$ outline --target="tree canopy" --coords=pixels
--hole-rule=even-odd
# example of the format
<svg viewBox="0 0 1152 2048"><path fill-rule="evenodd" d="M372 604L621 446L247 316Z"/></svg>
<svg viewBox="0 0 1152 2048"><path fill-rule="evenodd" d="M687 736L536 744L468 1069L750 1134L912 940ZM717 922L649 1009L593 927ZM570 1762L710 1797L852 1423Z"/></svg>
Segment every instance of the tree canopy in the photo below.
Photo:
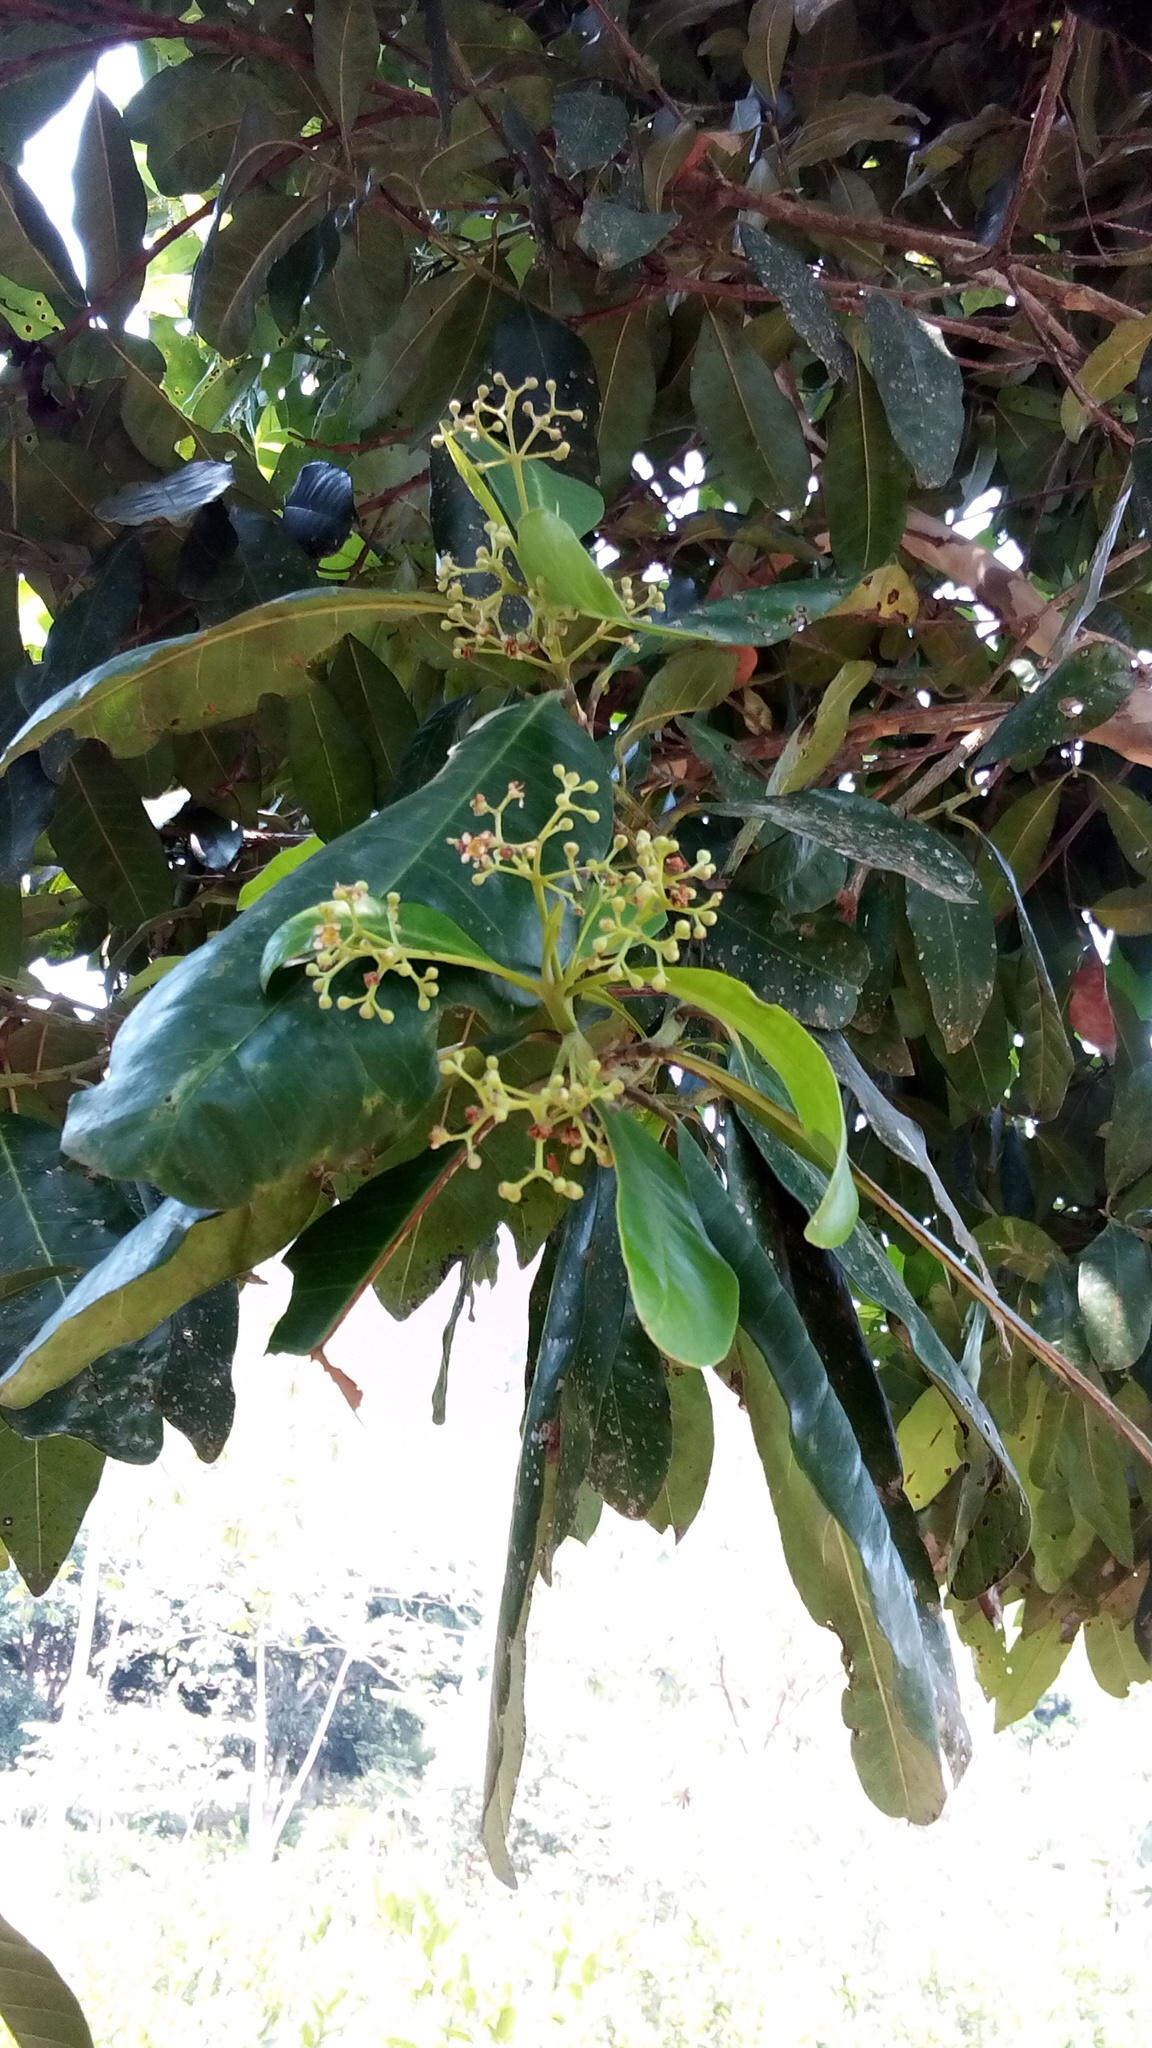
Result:
<svg viewBox="0 0 1152 2048"><path fill-rule="evenodd" d="M495 1658L484 1839L499 1874L522 1745L529 1603L562 1540L591 1536L603 1505L684 1536L708 1485L714 1401L746 1413L801 1598L845 1649L845 1718L863 1788L886 1813L931 1822L968 1759L945 1606L1004 1725L1032 1710L1081 1633L1098 1683L1123 1697L1152 1646L1152 580L1152 129L1144 9L1097 0L1061 17L1041 0L550 0L510 7L479 0L204 0L183 14L99 0L0 0L0 504L0 1534L33 1593L66 1557L107 1458L151 1460L168 1421L210 1460L228 1439L238 1285L279 1251L295 1282L273 1348L317 1357L368 1288L399 1318L458 1276L435 1412L450 1419L450 1329L504 1240L534 1260L525 1420ZM23 146L112 46L136 47L144 83L122 111L95 89L81 131L74 186L84 274L17 167ZM40 957L92 961L108 995L93 1015L29 972Z"/></svg>

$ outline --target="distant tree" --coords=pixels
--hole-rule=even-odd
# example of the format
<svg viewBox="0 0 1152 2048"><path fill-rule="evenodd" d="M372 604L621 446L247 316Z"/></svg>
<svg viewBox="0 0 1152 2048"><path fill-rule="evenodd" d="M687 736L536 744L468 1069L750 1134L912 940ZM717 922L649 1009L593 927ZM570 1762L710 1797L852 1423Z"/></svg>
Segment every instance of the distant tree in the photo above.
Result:
<svg viewBox="0 0 1152 2048"><path fill-rule="evenodd" d="M868 1795L889 1814L930 1822L970 1753L941 1609L945 1602L1004 1724L1030 1714L1082 1631L1098 1682L1118 1696L1150 1672L1152 1517L1152 656L1152 231L1145 9L1023 0L756 0L756 5L214 0L175 19L110 0L0 0L0 292L6 325L0 824L2 1339L0 1530L30 1589L43 1593L73 1541L105 1458L151 1459L168 1420L211 1459L228 1437L238 1281L283 1250L295 1288L273 1344L316 1357L367 1287L403 1318L455 1272L458 1315L504 1224L522 1264L534 1259L527 1403L496 1652L484 1839L499 1874L521 1750L528 1603L565 1536L591 1533L603 1504L684 1535L709 1479L713 1398L745 1409L804 1603L843 1639L853 1755ZM97 91L81 132L75 208L86 278L12 163L103 48L136 45L145 81L122 115ZM41 954L99 965L109 1002L96 1016L43 993L27 969Z"/></svg>

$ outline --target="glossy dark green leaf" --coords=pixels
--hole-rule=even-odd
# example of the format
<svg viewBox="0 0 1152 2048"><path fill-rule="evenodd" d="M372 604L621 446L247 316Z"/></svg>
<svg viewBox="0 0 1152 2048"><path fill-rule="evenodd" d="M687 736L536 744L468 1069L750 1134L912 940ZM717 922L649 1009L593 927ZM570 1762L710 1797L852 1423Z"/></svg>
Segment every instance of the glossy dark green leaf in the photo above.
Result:
<svg viewBox="0 0 1152 2048"><path fill-rule="evenodd" d="M876 291L866 297L865 316L871 348L872 371L896 442L912 465L920 485L931 489L947 483L954 469L964 428L964 392L962 371L940 334L932 330L896 298Z"/></svg>
<svg viewBox="0 0 1152 2048"><path fill-rule="evenodd" d="M66 1438L55 1438L42 1443L25 1443L0 1418L0 1537L30 1592L37 1597L47 1591L70 1552L100 1480L105 1458L93 1446Z"/></svg>
<svg viewBox="0 0 1152 2048"><path fill-rule="evenodd" d="M1110 1221L1081 1254L1077 1272L1078 1300L1092 1354L1100 1366L1110 1370L1128 1369L1141 1356L1152 1332L1152 1258L1144 1241L1132 1230Z"/></svg>
<svg viewBox="0 0 1152 2048"><path fill-rule="evenodd" d="M197 333L222 356L234 358L246 353L254 337L257 307L273 265L329 210L326 192L305 199L265 189L243 192L231 203L231 221L209 240L199 261L190 308Z"/></svg>
<svg viewBox="0 0 1152 2048"><path fill-rule="evenodd" d="M527 379L536 378L536 393L546 393L549 383L556 383L556 404L571 416L559 424L571 452L562 465L563 472L591 486L598 481L597 436L601 402L594 359L584 338L540 308L525 300L509 304L505 299L498 324L493 332L489 362L491 374L501 373L510 387L523 387ZM514 413L522 442L533 424L526 405L541 406L541 398L528 392Z"/></svg>
<svg viewBox="0 0 1152 2048"><path fill-rule="evenodd" d="M1012 1036L1002 995L997 985L977 1027L968 1042L950 1054L938 1038L929 1040L959 1100L969 1108L981 1112L991 1112L1002 1107L1013 1081Z"/></svg>
<svg viewBox="0 0 1152 2048"><path fill-rule="evenodd" d="M673 1444L673 1420L665 1372L661 1357L634 1316L626 1318L601 1397L588 1468L588 1480L605 1502L623 1516L633 1520L646 1518L659 1499L668 1476Z"/></svg>
<svg viewBox="0 0 1152 2048"><path fill-rule="evenodd" d="M773 508L800 511L806 502L810 461L797 415L757 351L743 335L739 323L709 309L705 316L692 368L691 389L696 416L718 471L740 489Z"/></svg>
<svg viewBox="0 0 1152 2048"><path fill-rule="evenodd" d="M236 1350L239 1319L239 1286L230 1280L219 1284L186 1304L169 1319L166 1357L159 1385L159 1400L163 1418L187 1438L201 1462L215 1462L227 1444L237 1406L232 1379L232 1365Z"/></svg>
<svg viewBox="0 0 1152 2048"><path fill-rule="evenodd" d="M347 137L363 105L366 90L375 73L381 44L372 0L315 0L312 16L313 59L319 84L343 136Z"/></svg>
<svg viewBox="0 0 1152 2048"><path fill-rule="evenodd" d="M905 529L911 477L907 462L894 440L873 381L861 363L853 379L835 403L830 417L827 452L821 478L832 553L839 574L857 579L892 560Z"/></svg>
<svg viewBox="0 0 1152 2048"><path fill-rule="evenodd" d="M254 105L269 105L257 79L246 69L224 68L210 56L193 55L188 61L158 70L129 102L123 115L129 134L146 146L149 171L159 192L173 196L210 190L225 172L237 130L246 111Z"/></svg>
<svg viewBox="0 0 1152 2048"><path fill-rule="evenodd" d="M759 283L775 295L794 329L833 374L846 379L853 374L854 356L830 310L829 302L809 264L790 245L775 238L746 220L740 230L741 243Z"/></svg>
<svg viewBox="0 0 1152 2048"><path fill-rule="evenodd" d="M907 883L905 901L919 965L929 992L933 1010L947 1052L958 1052L973 1039L990 1002L996 976L997 955L994 923L982 896L971 902L946 900L915 882Z"/></svg>
<svg viewBox="0 0 1152 2048"><path fill-rule="evenodd" d="M10 2031L17 2048L93 2048L91 2034L76 1997L50 1960L10 1923L0 1919L0 2015Z"/></svg>
<svg viewBox="0 0 1152 2048"><path fill-rule="evenodd" d="M497 1624L483 1806L482 1838L495 1874L510 1887L517 1883L507 1848L508 1827L525 1741L525 1673L527 1624L535 1581L543 1569L547 1573L558 1542L573 1530L580 1490L586 1476L604 1384L629 1304L616 1233L611 1172L597 1170L581 1202L567 1211L543 1296L534 1296L532 1369L513 1502L507 1562Z"/></svg>
<svg viewBox="0 0 1152 2048"><path fill-rule="evenodd" d="M554 100L552 114L556 145L556 167L561 176L566 178L608 163L626 146L629 135L629 119L626 104L613 94L602 92L598 86L591 88L560 92Z"/></svg>
<svg viewBox="0 0 1152 2048"><path fill-rule="evenodd" d="M124 1234L97 1264L92 1264L7 1366L0 1383L0 1404L24 1408L61 1385L105 1353L144 1336L177 1310L220 1281L244 1274L281 1249L310 1219L318 1202L315 1182L305 1174L263 1187L246 1205L216 1214L169 1199Z"/></svg>
<svg viewBox="0 0 1152 2048"><path fill-rule="evenodd" d="M647 438L656 396L656 373L648 330L647 309L641 308L598 322L587 330L587 340L596 369L600 393L599 454L602 489L611 498L631 478L633 455Z"/></svg>
<svg viewBox="0 0 1152 2048"><path fill-rule="evenodd" d="M714 1429L711 1396L706 1374L671 1365L667 1370L666 1381L671 1423L671 1455L661 1488L645 1518L660 1534L671 1529L678 1543L687 1532L702 1506L711 1472L714 1446Z"/></svg>
<svg viewBox="0 0 1152 2048"><path fill-rule="evenodd" d="M107 660L43 703L10 743L0 768L38 747L59 730L103 740L119 757L143 754L164 734L197 732L253 712L266 692L291 697L312 687L307 665L349 634L370 636L383 623L426 615L435 620L443 609L439 601L417 593L409 595L337 586L272 600L202 632L151 644Z"/></svg>
<svg viewBox="0 0 1152 2048"><path fill-rule="evenodd" d="M269 1350L307 1355L323 1346L420 1217L431 1196L450 1179L459 1163L459 1149L448 1152L422 1152L415 1159L374 1177L347 1199L317 1218L286 1253L284 1262L294 1278L290 1305L273 1330Z"/></svg>
<svg viewBox="0 0 1152 2048"><path fill-rule="evenodd" d="M590 198L584 206L577 235L577 244L605 270L613 271L635 263L658 247L679 223L679 216L673 212L646 212L615 200Z"/></svg>
<svg viewBox="0 0 1152 2048"><path fill-rule="evenodd" d="M385 801L392 789L405 751L419 724L410 700L389 667L362 642L346 635L326 671L326 686L350 725L371 753L374 771L376 804Z"/></svg>
<svg viewBox="0 0 1152 2048"><path fill-rule="evenodd" d="M173 884L164 845L127 776L98 741L85 742L70 760L52 818L52 843L59 861L88 900L105 908L114 923L133 931L172 906Z"/></svg>
<svg viewBox="0 0 1152 2048"><path fill-rule="evenodd" d="M0 885L19 889L22 876L31 868L36 841L48 825L57 799L57 786L45 773L37 757L29 756L16 761L0 778Z"/></svg>
<svg viewBox="0 0 1152 2048"><path fill-rule="evenodd" d="M682 636L715 641L727 645L771 646L791 638L813 620L834 609L849 593L852 584L836 579L808 580L797 579L687 609L665 628L654 621L664 639Z"/></svg>
<svg viewBox="0 0 1152 2048"><path fill-rule="evenodd" d="M92 1180L61 1156L58 1130L26 1115L0 1114L0 1265L7 1276L41 1273L44 1277L0 1302L0 1365L6 1371L46 1318L60 1307L74 1281L88 1269L100 1263L138 1222L138 1214L116 1183Z"/></svg>
<svg viewBox="0 0 1152 2048"><path fill-rule="evenodd" d="M12 166L0 160L0 274L25 289L42 295L65 320L84 304L85 295L64 242L35 193Z"/></svg>
<svg viewBox="0 0 1152 2048"><path fill-rule="evenodd" d="M608 1120L607 1133L616 1165L618 1226L633 1302L641 1322L657 1346L677 1362L702 1368L722 1361L732 1344L739 1306L739 1287L730 1264L707 1240L681 1167L630 1112L618 1111Z"/></svg>
<svg viewBox="0 0 1152 2048"><path fill-rule="evenodd" d="M1107 720L1130 695L1134 674L1125 655L1117 647L1095 645L1069 657L1011 709L976 756L973 767L986 767L1005 759L1027 766L1039 760L1051 745L1081 736Z"/></svg>
<svg viewBox="0 0 1152 2048"><path fill-rule="evenodd" d="M836 957L823 933L817 942L809 942L784 919L773 913L770 903L748 890L732 889L726 895L710 940L709 957L734 977L747 981L763 1001L778 1003L809 1028L838 1030L851 1020L870 967L866 951L841 925L843 960Z"/></svg>
<svg viewBox="0 0 1152 2048"><path fill-rule="evenodd" d="M75 196L74 225L86 255L86 291L109 323L119 324L139 298L144 276L142 267L131 276L123 277L142 254L148 219L148 197L135 162L129 132L118 109L96 85L80 131L73 177Z"/></svg>
<svg viewBox="0 0 1152 2048"><path fill-rule="evenodd" d="M171 475L154 482L129 485L101 502L97 509L100 517L110 522L128 526L144 525L156 520L176 521L189 517L202 506L218 499L234 482L231 464L206 460L196 460L185 464Z"/></svg>
<svg viewBox="0 0 1152 2048"><path fill-rule="evenodd" d="M316 684L305 696L294 698L288 706L288 757L296 796L312 829L327 843L365 821L373 808L376 781L371 755L344 714L336 699L323 684Z"/></svg>
<svg viewBox="0 0 1152 2048"><path fill-rule="evenodd" d="M920 1634L912 1594L896 1552L891 1551L895 1585L902 1585L904 1614L896 1651L878 1617L860 1553L825 1504L802 1463L797 1443L790 1436L787 1403L757 1347L742 1334L739 1347L739 1386L772 1498L788 1568L807 1609L819 1625L833 1628L842 1641L848 1683L841 1710L851 1732L853 1761L867 1795L882 1812L923 1825L938 1817L946 1798L930 1670Z"/></svg>
<svg viewBox="0 0 1152 2048"><path fill-rule="evenodd" d="M550 696L501 711L469 735L433 783L389 807L279 882L226 930L164 977L135 1008L117 1036L107 1080L73 1100L66 1140L70 1151L98 1170L138 1179L203 1206L234 1208L271 1180L325 1162L332 1167L390 1143L431 1101L439 1085L434 1054L435 1014L420 1014L406 985L398 987L394 1025L362 1021L355 1013L321 1012L302 977L267 998L259 993L259 964L268 937L289 917L323 899L337 883L364 879L377 896L394 890L460 921L497 958L530 967L540 934L529 890L500 876L476 890L449 839L475 826L470 800L479 789L491 793L517 778L526 785L524 831L539 827L550 814L556 786L553 765L562 760L587 780L602 781L601 757ZM607 801L595 827L579 821L572 836L591 852L602 853L611 827ZM465 985L445 973L442 1002L458 1001ZM472 983L468 999L488 1006L495 994Z"/></svg>
<svg viewBox="0 0 1152 2048"><path fill-rule="evenodd" d="M885 805L851 792L819 789L766 797L739 806L739 816L761 816L791 832L830 847L855 862L903 875L930 893L950 902L971 903L980 896L972 865L934 828L894 815ZM715 806L723 813L725 804Z"/></svg>

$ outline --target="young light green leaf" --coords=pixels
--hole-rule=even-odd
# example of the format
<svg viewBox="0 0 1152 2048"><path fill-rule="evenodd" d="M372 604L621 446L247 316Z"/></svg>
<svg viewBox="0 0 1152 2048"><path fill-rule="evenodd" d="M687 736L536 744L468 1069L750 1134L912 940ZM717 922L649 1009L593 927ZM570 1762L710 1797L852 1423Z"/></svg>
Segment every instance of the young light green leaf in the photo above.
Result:
<svg viewBox="0 0 1152 2048"><path fill-rule="evenodd" d="M564 519L545 507L533 507L519 518L516 528L516 556L527 583L541 591L548 603L572 609L582 616L627 625L628 615L617 592Z"/></svg>
<svg viewBox="0 0 1152 2048"><path fill-rule="evenodd" d="M420 959L435 959L499 974L506 971L452 919L419 903L400 904L394 910L394 928L400 945ZM313 906L288 918L268 939L260 963L260 986L266 990L275 972L283 966L313 957L317 949L317 932L325 926L350 924L350 912L346 902L336 901ZM383 905L373 898L357 909L357 921L365 931L383 946L393 944L393 929Z"/></svg>
<svg viewBox="0 0 1152 2048"><path fill-rule="evenodd" d="M678 1543L684 1536L702 1505L711 1471L714 1445L714 1425L708 1381L704 1374L672 1365L666 1374L672 1427L671 1455L662 1486L645 1519L661 1534L671 1528Z"/></svg>
<svg viewBox="0 0 1152 2048"><path fill-rule="evenodd" d="M772 775L770 786L772 793L784 795L802 789L819 778L834 760L844 742L853 702L875 673L875 663L868 661L850 661L842 665L825 689L811 728L800 727L791 735Z"/></svg>
<svg viewBox="0 0 1152 2048"><path fill-rule="evenodd" d="M837 400L831 412L827 453L821 478L833 557L839 574L857 579L891 561L905 529L910 481L909 467L892 434L873 380L861 363L854 378Z"/></svg>
<svg viewBox="0 0 1152 2048"><path fill-rule="evenodd" d="M0 2014L18 2048L93 2048L92 2037L77 1999L48 1957L7 1921L0 1918Z"/></svg>
<svg viewBox="0 0 1152 2048"><path fill-rule="evenodd" d="M706 1238L682 1171L673 1158L628 1111L618 1111L605 1121L617 1173L617 1222L633 1300L639 1319L657 1346L678 1363L699 1367L717 1364L727 1355L735 1331L740 1294L735 1274Z"/></svg>
<svg viewBox="0 0 1152 2048"><path fill-rule="evenodd" d="M740 325L710 308L705 315L691 373L691 397L699 425L719 470L738 487L775 509L800 509L806 501L810 463L797 415L759 354L743 336Z"/></svg>
<svg viewBox="0 0 1152 2048"><path fill-rule="evenodd" d="M883 292L869 293L864 311L871 347L872 371L896 442L911 463L923 488L943 487L952 475L964 430L964 392L962 371L938 331L930 328L896 299Z"/></svg>
<svg viewBox="0 0 1152 2048"><path fill-rule="evenodd" d="M826 1194L805 1232L814 1243L829 1246L841 1243L853 1230L859 1211L848 1159L846 1127L839 1087L826 1055L806 1029L784 1008L761 1001L745 984L715 970L674 967L666 970L668 992L710 1015L744 1038L783 1081L799 1120L812 1143L819 1161L831 1174Z"/></svg>
<svg viewBox="0 0 1152 2048"><path fill-rule="evenodd" d="M1146 350L1152 340L1152 313L1120 321L1079 367L1077 381L1082 391L1101 405L1114 398L1135 380ZM1065 393L1060 412L1061 425L1068 441L1079 442L1091 416L1077 394L1069 388Z"/></svg>
<svg viewBox="0 0 1152 2048"><path fill-rule="evenodd" d="M243 911L258 900L263 894L322 848L324 843L317 835L310 835L296 845L285 847L242 887L237 898L237 909Z"/></svg>

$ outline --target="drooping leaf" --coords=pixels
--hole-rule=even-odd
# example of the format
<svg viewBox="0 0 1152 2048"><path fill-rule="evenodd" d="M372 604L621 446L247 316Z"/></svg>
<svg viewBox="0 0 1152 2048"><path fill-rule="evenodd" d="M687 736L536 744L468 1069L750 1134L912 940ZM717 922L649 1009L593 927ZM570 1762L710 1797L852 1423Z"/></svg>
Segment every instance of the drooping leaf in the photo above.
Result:
<svg viewBox="0 0 1152 2048"><path fill-rule="evenodd" d="M783 1081L799 1120L830 1175L826 1196L808 1227L814 1244L835 1245L850 1234L859 1213L848 1160L846 1127L839 1087L826 1054L802 1025L782 1007L765 1003L741 982L713 970L675 967L664 970L669 992L712 1016L743 1038Z"/></svg>
<svg viewBox="0 0 1152 2048"><path fill-rule="evenodd" d="M790 831L832 848L851 860L907 877L924 891L952 904L971 904L978 899L978 885L971 865L940 833L916 820L897 817L885 806L859 794L838 790L807 790L740 803L739 816L761 816ZM722 813L729 807L720 801L714 807Z"/></svg>
<svg viewBox="0 0 1152 2048"><path fill-rule="evenodd" d="M686 1533L702 1505L711 1471L714 1445L714 1430L711 1398L705 1374L671 1365L666 1376L672 1434L671 1453L663 1484L645 1519L661 1534L671 1528L678 1543Z"/></svg>
<svg viewBox="0 0 1152 2048"><path fill-rule="evenodd" d="M910 481L909 465L894 439L873 380L861 363L852 381L837 400L830 418L828 449L821 477L832 552L839 574L857 580L892 560L905 529Z"/></svg>
<svg viewBox="0 0 1152 2048"><path fill-rule="evenodd" d="M1110 1221L1081 1254L1077 1272L1078 1300L1092 1354L1100 1366L1112 1370L1129 1369L1141 1355L1152 1333L1152 1257L1142 1239L1132 1230Z"/></svg>
<svg viewBox="0 0 1152 2048"><path fill-rule="evenodd" d="M74 225L86 255L86 292L110 323L119 324L139 298L144 274L142 265L127 276L142 254L148 215L147 195L135 163L129 132L119 111L96 85L80 131L74 173L75 206Z"/></svg>
<svg viewBox="0 0 1152 2048"><path fill-rule="evenodd" d="M84 304L85 296L65 244L33 190L10 164L0 161L0 274L27 290L41 294L64 320Z"/></svg>
<svg viewBox="0 0 1152 2048"><path fill-rule="evenodd" d="M601 1396L588 1467L588 1480L603 1500L625 1518L634 1520L648 1518L666 1483L672 1453L673 1421L664 1365L657 1351L634 1316L625 1320Z"/></svg>
<svg viewBox="0 0 1152 2048"><path fill-rule="evenodd" d="M997 956L994 925L984 900L946 899L911 880L906 887L905 903L919 966L927 985L933 1009L947 1052L956 1053L972 1041L989 1005L995 984Z"/></svg>
<svg viewBox="0 0 1152 2048"><path fill-rule="evenodd" d="M602 784L601 757L549 696L503 710L472 733L432 783L386 809L279 882L232 924L149 991L119 1030L106 1080L73 1100L65 1143L96 1170L145 1180L186 1202L228 1209L249 1201L255 1188L322 1162L331 1165L384 1148L436 1093L435 1013L420 1013L407 984L398 984L394 1025L365 1022L354 1013L322 1012L302 976L265 998L259 990L260 959L269 937L290 917L323 899L337 883L364 880L378 898L393 890L463 922L486 951L517 966L538 965L539 929L530 893L522 884L497 876L476 890L448 838L474 828L471 797L519 778L526 786L524 829L528 833L550 815L556 784L552 766L562 760L587 780ZM611 827L607 801L595 827L579 819L572 835L589 853L602 854ZM484 1009L497 1001L492 987L470 983L468 1000ZM459 1000L465 988L445 975L443 1002Z"/></svg>
<svg viewBox="0 0 1152 2048"><path fill-rule="evenodd" d="M773 508L801 508L806 501L810 461L796 413L759 354L744 337L739 326L710 310L705 316L693 364L691 384L692 400L699 424L719 470L741 489Z"/></svg>
<svg viewBox="0 0 1152 2048"><path fill-rule="evenodd" d="M896 298L875 291L866 297L865 316L871 347L872 370L895 440L913 467L920 485L933 489L947 483L955 466L964 427L964 393L962 371L939 332L931 329Z"/></svg>
<svg viewBox="0 0 1152 2048"><path fill-rule="evenodd" d="M284 1257L293 1278L292 1298L269 1340L269 1350L305 1354L321 1349L356 1301L374 1281L431 1198L459 1167L460 1155L458 1148L450 1153L423 1152L413 1160L376 1176L349 1197L311 1223Z"/></svg>
<svg viewBox="0 0 1152 2048"><path fill-rule="evenodd" d="M200 731L253 712L266 692L292 698L313 686L307 665L347 635L371 635L384 621L440 615L441 601L420 593L402 594L337 586L274 599L200 633L144 646L108 660L43 703L9 743L0 771L59 731L100 739L119 757L143 754L163 734Z"/></svg>
<svg viewBox="0 0 1152 2048"><path fill-rule="evenodd" d="M1063 782L1059 779L1038 785L1021 796L1004 811L987 834L996 849L1008 863L1022 892L1027 890L1049 846L1059 806ZM1012 903L1012 891L993 854L984 849L977 860L977 873L985 898L994 917L1001 915Z"/></svg>
<svg viewBox="0 0 1152 2048"><path fill-rule="evenodd" d="M629 1111L615 1111L606 1124L616 1168L618 1226L635 1312L654 1343L674 1361L699 1368L716 1364L727 1355L735 1331L739 1302L738 1281L730 1266L706 1239L681 1167Z"/></svg>
<svg viewBox="0 0 1152 2048"><path fill-rule="evenodd" d="M18 2048L93 2048L91 2034L76 1997L47 1956L6 1920L0 1920L0 2013Z"/></svg>
<svg viewBox="0 0 1152 2048"><path fill-rule="evenodd" d="M326 671L326 686L347 720L369 750L374 767L376 804L383 802L392 790L405 749L416 732L418 721L410 700L393 673L363 642L349 635L344 638Z"/></svg>

